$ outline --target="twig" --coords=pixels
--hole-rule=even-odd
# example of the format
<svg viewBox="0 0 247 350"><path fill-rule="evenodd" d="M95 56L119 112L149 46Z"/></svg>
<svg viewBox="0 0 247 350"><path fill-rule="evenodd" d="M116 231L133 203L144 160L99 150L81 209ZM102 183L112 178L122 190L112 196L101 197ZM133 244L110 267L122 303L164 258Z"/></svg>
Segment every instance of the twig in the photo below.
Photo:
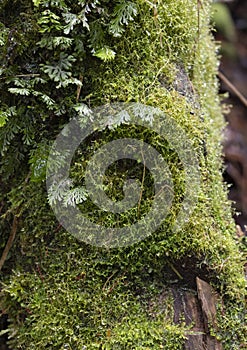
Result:
<svg viewBox="0 0 247 350"><path fill-rule="evenodd" d="M1 257L0 262L0 272L4 264L8 254L11 248L14 241L17 229L18 220L16 215L14 215L14 217L10 234L8 240Z"/></svg>
<svg viewBox="0 0 247 350"><path fill-rule="evenodd" d="M111 279L117 272L118 271L116 271L112 273L107 279L103 286L102 290L104 291L108 283Z"/></svg>
<svg viewBox="0 0 247 350"><path fill-rule="evenodd" d="M80 97L81 91L83 80L83 76L81 75L80 74L79 79L81 83L82 84L78 84L77 87L76 99L76 103L78 103Z"/></svg>
<svg viewBox="0 0 247 350"><path fill-rule="evenodd" d="M121 279L125 276L125 272L116 280L115 281L111 287L111 289L110 287L106 294L108 295L109 294L113 291L116 286L120 283Z"/></svg>
<svg viewBox="0 0 247 350"><path fill-rule="evenodd" d="M175 273L179 278L181 280L184 278L182 276L174 266L173 264L168 261L167 262L168 264Z"/></svg>
<svg viewBox="0 0 247 350"><path fill-rule="evenodd" d="M221 72L219 70L218 74L219 78L227 85L232 92L233 93L237 96L244 105L246 108L247 106L247 100L244 95L240 92L234 84L230 82L226 76Z"/></svg>
<svg viewBox="0 0 247 350"><path fill-rule="evenodd" d="M12 78L25 77L36 77L40 76L40 74L36 74L32 73L34 74L20 74L13 76L5 76L0 78L0 80L3 80L8 78Z"/></svg>
<svg viewBox="0 0 247 350"><path fill-rule="evenodd" d="M143 192L145 177L145 166L146 168L145 159L143 153L143 151L141 151L142 155L143 163L143 170L142 179L141 188L138 204L137 214L139 218L140 215L140 209L141 203Z"/></svg>

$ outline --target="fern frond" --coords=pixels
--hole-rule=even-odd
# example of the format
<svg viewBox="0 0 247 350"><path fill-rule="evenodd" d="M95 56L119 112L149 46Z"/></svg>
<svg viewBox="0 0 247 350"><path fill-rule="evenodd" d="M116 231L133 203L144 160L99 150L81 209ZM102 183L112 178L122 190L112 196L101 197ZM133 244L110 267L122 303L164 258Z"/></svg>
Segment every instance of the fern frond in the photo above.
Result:
<svg viewBox="0 0 247 350"><path fill-rule="evenodd" d="M125 1L121 1L115 6L113 14L113 18L110 23L109 28L109 33L113 35L115 37L120 37L123 33L125 31L125 27L129 22L134 20L134 18L137 14L137 5L133 2Z"/></svg>
<svg viewBox="0 0 247 350"><path fill-rule="evenodd" d="M109 48L109 47L106 46L102 48L94 53L94 57L95 56L106 62L107 61L113 60L115 58L116 52Z"/></svg>

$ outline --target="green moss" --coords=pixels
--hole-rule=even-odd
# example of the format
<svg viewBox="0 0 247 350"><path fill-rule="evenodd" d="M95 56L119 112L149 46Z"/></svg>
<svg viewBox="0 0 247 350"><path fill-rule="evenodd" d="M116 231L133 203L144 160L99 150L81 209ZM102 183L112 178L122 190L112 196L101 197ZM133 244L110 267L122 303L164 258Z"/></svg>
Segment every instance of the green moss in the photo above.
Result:
<svg viewBox="0 0 247 350"><path fill-rule="evenodd" d="M19 236L14 249L15 259L11 259L15 271L5 278L2 306L10 316L10 344L15 349L150 349L182 349L185 341L187 326L173 323L173 297L166 298L166 308L156 315L151 314L148 306L169 282L164 276L164 266L174 264L178 265L185 259L191 263L191 270L206 271L215 288L219 291L226 309L225 315L220 321L218 336L224 339L224 349L232 349L244 342L244 309L245 281L243 273L243 258L234 238L235 231L225 187L222 183L221 144L221 132L224 125L217 92L215 45L209 32L210 1L204 1L199 10L196 1L186 0L159 2L157 17L147 1L136 1L139 8L138 17L128 25L122 38L111 38L110 46L116 53L115 60L103 63L89 54L84 76L83 99L91 106L122 101L138 101L145 104L158 107L182 126L191 140L199 159L201 175L201 185L196 208L186 225L177 233L172 231L183 194L184 179L179 167L178 155L171 151L167 142L154 132L140 128L123 125L113 130L106 130L78 151L76 161L71 168L71 176L80 183L88 160L95 150L112 138L124 137L135 137L147 140L163 155L171 168L176 196L171 211L158 231L144 241L126 248L108 250L88 246L72 237L59 226L47 202L47 193L41 178L35 183L25 181L6 195L13 211L21 207L20 216L21 220ZM116 225L116 217L98 211L93 218L110 226ZM133 212L118 217L118 224L123 225L135 221L137 213ZM123 174L116 174L116 169L109 169L109 182L123 183ZM110 198L121 198L122 192L112 186L107 186ZM147 190L142 203L143 212L148 210L152 193ZM81 209L91 213L94 207L87 201ZM135 175L142 176L143 169L136 165ZM74 98L74 92L70 90L69 100ZM150 187L151 179L147 177L146 184ZM55 123L57 132L60 127Z"/></svg>

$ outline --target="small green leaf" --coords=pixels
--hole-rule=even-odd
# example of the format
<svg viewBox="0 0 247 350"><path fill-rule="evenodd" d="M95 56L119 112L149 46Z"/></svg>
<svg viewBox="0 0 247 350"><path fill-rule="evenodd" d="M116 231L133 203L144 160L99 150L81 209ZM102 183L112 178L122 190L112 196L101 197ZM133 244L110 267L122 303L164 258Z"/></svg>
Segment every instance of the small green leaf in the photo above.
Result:
<svg viewBox="0 0 247 350"><path fill-rule="evenodd" d="M33 2L34 6L39 7L40 4L42 0L33 0Z"/></svg>
<svg viewBox="0 0 247 350"><path fill-rule="evenodd" d="M28 96L30 94L30 90L29 90L25 88L10 88L8 89L10 93L16 94L19 95L23 95Z"/></svg>
<svg viewBox="0 0 247 350"><path fill-rule="evenodd" d="M0 115L0 127L3 127L6 123L7 119L8 121L8 116L6 112L2 112L1 110Z"/></svg>
<svg viewBox="0 0 247 350"><path fill-rule="evenodd" d="M104 61L109 61L114 59L116 54L117 53L108 47L103 47L103 48L97 51L94 55L95 56L99 58Z"/></svg>

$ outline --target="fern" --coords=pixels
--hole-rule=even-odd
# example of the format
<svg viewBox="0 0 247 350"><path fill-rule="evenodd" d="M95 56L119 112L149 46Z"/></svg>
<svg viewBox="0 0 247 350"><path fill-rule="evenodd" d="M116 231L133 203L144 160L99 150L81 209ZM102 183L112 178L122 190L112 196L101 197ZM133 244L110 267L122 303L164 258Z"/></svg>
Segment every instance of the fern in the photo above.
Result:
<svg viewBox="0 0 247 350"><path fill-rule="evenodd" d="M93 112L92 111L86 104L82 103L81 104L77 104L73 106L74 110L77 112L79 117L92 117Z"/></svg>
<svg viewBox="0 0 247 350"><path fill-rule="evenodd" d="M64 87L66 87L69 83L73 83L75 82L70 80L72 74L70 70L72 67L72 62L74 62L77 60L71 55L67 55L61 51L60 56L60 60L54 65L47 65L41 64L40 66L44 73L48 74L49 78L54 81L58 83L57 88Z"/></svg>
<svg viewBox="0 0 247 350"><path fill-rule="evenodd" d="M24 96L28 96L33 95L31 96L39 97L42 102L46 105L49 110L52 110L56 108L57 107L54 100L44 93L32 89L22 88L9 88L8 91L13 94L18 95ZM42 79L41 81L43 82Z"/></svg>
<svg viewBox="0 0 247 350"><path fill-rule="evenodd" d="M37 41L37 45L41 47L41 48L45 48L49 50L52 50L58 47L59 47L63 50L70 48L73 43L73 39L72 38L68 38L64 36L56 36L54 37L50 36L46 36L48 37L43 37L38 43Z"/></svg>
<svg viewBox="0 0 247 350"><path fill-rule="evenodd" d="M70 179L68 179L61 181L57 184L53 183L50 187L48 191L48 201L50 205L56 204L58 202L62 202L66 193L68 192L68 188L72 185L72 183Z"/></svg>
<svg viewBox="0 0 247 350"><path fill-rule="evenodd" d="M42 15L38 21L38 23L40 26L39 32L42 33L49 33L53 31L53 30L60 31L63 27L60 20L60 17L48 9L42 12Z"/></svg>
<svg viewBox="0 0 247 350"><path fill-rule="evenodd" d="M32 145L35 138L35 131L34 124L33 124L31 119L28 114L26 114L23 119L23 125L21 129L22 135L22 140L24 144L28 146Z"/></svg>
<svg viewBox="0 0 247 350"><path fill-rule="evenodd" d="M102 48L101 49L94 53L94 57L95 56L99 58L104 61L108 61L113 60L116 54L117 53L108 47L106 46Z"/></svg>
<svg viewBox="0 0 247 350"><path fill-rule="evenodd" d="M46 176L46 171L47 161L49 153L50 148L49 147L49 141L43 140L42 142L38 144L36 148L31 150L30 153L30 157L29 161L31 173L31 181L36 182L44 181Z"/></svg>
<svg viewBox="0 0 247 350"><path fill-rule="evenodd" d="M0 151L2 155L6 152L11 142L14 138L21 128L14 118L17 114L17 112L16 107L10 107L2 113L4 120L5 118L5 123L4 128L0 128ZM8 120L8 123L6 123L6 120Z"/></svg>
<svg viewBox="0 0 247 350"><path fill-rule="evenodd" d="M25 88L10 88L7 90L13 94L22 95L28 96L29 94L30 96L30 90Z"/></svg>
<svg viewBox="0 0 247 350"><path fill-rule="evenodd" d="M8 35L9 30L0 22L0 46L4 46L6 42Z"/></svg>
<svg viewBox="0 0 247 350"><path fill-rule="evenodd" d="M66 207L71 206L75 207L76 205L81 203L87 199L88 195L86 190L85 187L78 187L70 189L71 186L72 188L73 182L69 179L68 179L60 181L58 184L54 184L49 188L48 193L48 200L51 205L59 203Z"/></svg>
<svg viewBox="0 0 247 350"><path fill-rule="evenodd" d="M57 106L54 100L47 95L38 91L32 91L33 95L38 97L42 100L49 110L53 110L57 108Z"/></svg>
<svg viewBox="0 0 247 350"><path fill-rule="evenodd" d="M105 29L102 23L101 19L98 19L94 21L90 24L89 41L91 43L89 44L92 49L92 53L96 53L94 52L102 48L106 44Z"/></svg>
<svg viewBox="0 0 247 350"><path fill-rule="evenodd" d="M4 111L0 110L0 128L4 126L8 120L8 113Z"/></svg>
<svg viewBox="0 0 247 350"><path fill-rule="evenodd" d="M75 25L80 23L81 21L79 17L75 14L69 12L67 13L63 13L63 17L65 21L66 25L63 30L64 34L69 34L73 29Z"/></svg>
<svg viewBox="0 0 247 350"><path fill-rule="evenodd" d="M136 4L132 2L121 1L115 6L113 14L113 18L110 22L109 29L110 34L111 34L115 37L120 37L123 33L125 30L125 26L127 26L129 22L134 20L134 18L137 14L137 6Z"/></svg>
<svg viewBox="0 0 247 350"><path fill-rule="evenodd" d="M76 205L81 203L85 201L87 198L87 193L85 187L77 187L72 189L67 192L65 198L64 196L63 205L66 207L71 206L75 207Z"/></svg>
<svg viewBox="0 0 247 350"><path fill-rule="evenodd" d="M33 2L34 6L39 7L40 4L42 0L33 0Z"/></svg>

